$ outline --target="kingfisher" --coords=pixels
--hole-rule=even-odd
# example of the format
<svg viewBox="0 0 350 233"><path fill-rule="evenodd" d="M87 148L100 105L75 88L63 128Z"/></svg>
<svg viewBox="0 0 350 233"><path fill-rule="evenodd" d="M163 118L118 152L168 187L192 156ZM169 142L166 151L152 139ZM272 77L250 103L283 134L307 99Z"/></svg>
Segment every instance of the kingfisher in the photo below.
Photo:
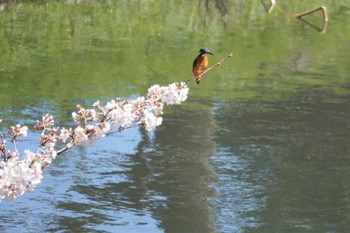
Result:
<svg viewBox="0 0 350 233"><path fill-rule="evenodd" d="M192 68L193 73L196 78L196 83L198 84L200 83L201 75L206 69L208 65L208 59L207 54L213 55L214 54L210 52L209 49L205 48L201 48L199 51L199 55L194 59L193 64L193 70Z"/></svg>

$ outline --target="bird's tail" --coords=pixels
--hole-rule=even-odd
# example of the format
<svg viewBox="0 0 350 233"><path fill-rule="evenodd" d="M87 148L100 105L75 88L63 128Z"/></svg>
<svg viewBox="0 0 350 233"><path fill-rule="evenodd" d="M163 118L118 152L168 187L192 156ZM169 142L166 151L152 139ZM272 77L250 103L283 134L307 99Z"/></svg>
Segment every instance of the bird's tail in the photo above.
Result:
<svg viewBox="0 0 350 233"><path fill-rule="evenodd" d="M196 83L199 84L200 84L201 77L199 75L196 79Z"/></svg>

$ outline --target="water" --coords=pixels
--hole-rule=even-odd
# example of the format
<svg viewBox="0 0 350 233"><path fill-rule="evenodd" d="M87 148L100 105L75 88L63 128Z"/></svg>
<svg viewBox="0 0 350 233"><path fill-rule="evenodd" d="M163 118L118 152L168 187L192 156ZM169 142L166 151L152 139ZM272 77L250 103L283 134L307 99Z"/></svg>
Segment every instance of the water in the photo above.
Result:
<svg viewBox="0 0 350 233"><path fill-rule="evenodd" d="M282 2L269 16L260 1L210 1L207 6L204 1L178 1L174 2L152 1L125 1L86 2L79 4L49 1L44 3L27 2L16 4L4 4L1 14L0 78L1 82L0 107L3 130L9 125L19 122L30 126L46 112L51 112L61 126L72 126L70 115L76 104L91 105L98 98L102 103L115 97L132 98L145 94L148 87L156 83L163 85L190 78L192 61L201 46L209 47L215 54L210 59L210 65L232 52L232 57L206 75L200 85L191 85L188 101L180 106L167 108L163 123L155 132L148 134L136 127L102 139L91 145L72 149L56 159L54 163L44 170L44 180L33 191L13 201L2 200L0 212L0 232L260 232L348 232L350 228L350 187L348 178L350 174L350 137L349 19L350 9L345 1ZM292 15L325 3L328 8L330 19L327 32L323 34L306 24L292 20ZM22 142L20 149L35 149L39 135L32 128L29 137ZM322 25L322 18L317 13L306 18L317 26Z"/></svg>
<svg viewBox="0 0 350 233"><path fill-rule="evenodd" d="M349 226L346 201L349 194L345 187L349 173L348 140L344 135L348 135L348 104L306 104L302 106L289 103L279 104L261 103L264 109L272 109L262 113L255 113L250 110L252 103L229 104L218 113L218 122L232 130L226 130L222 128L215 135L215 141L220 142L220 150L212 159L213 164L216 168L221 181L216 188L224 194L224 199L215 201L219 207L219 223L231 221L238 224L224 226L225 232L243 232L346 232Z"/></svg>

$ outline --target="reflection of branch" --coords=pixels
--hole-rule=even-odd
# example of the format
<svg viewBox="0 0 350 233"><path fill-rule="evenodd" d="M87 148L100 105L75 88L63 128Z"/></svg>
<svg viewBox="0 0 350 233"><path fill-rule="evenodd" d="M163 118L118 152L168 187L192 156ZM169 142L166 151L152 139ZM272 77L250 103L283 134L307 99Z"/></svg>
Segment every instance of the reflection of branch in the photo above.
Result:
<svg viewBox="0 0 350 233"><path fill-rule="evenodd" d="M190 82L197 78L197 77L201 77L212 69L218 66L222 63L226 61L226 60L232 56L232 53L231 53L228 55L220 61L218 62L214 65L210 67L198 75L190 79L186 82L186 85Z"/></svg>
<svg viewBox="0 0 350 233"><path fill-rule="evenodd" d="M228 0L216 0L215 3L216 1L216 6L220 12L221 14L221 20L222 18L224 28L226 29L227 25L229 10L229 4Z"/></svg>
<svg viewBox="0 0 350 233"><path fill-rule="evenodd" d="M327 31L326 30L328 22L328 15L327 8L324 6L320 6L322 7L319 7L302 12L295 15L294 18L301 20L301 21L319 31L323 33ZM302 17L313 13L321 10L322 12L323 20L323 24L322 28L320 28L316 26L308 21L302 18Z"/></svg>
<svg viewBox="0 0 350 233"><path fill-rule="evenodd" d="M229 7L229 1L227 0L215 0L215 5L218 10L219 10L223 24L224 28L226 29L228 19ZM205 7L205 14L203 20L203 24L205 29L207 22L209 22L213 16L213 11L212 7L211 0L199 0L199 2L198 6L201 7Z"/></svg>

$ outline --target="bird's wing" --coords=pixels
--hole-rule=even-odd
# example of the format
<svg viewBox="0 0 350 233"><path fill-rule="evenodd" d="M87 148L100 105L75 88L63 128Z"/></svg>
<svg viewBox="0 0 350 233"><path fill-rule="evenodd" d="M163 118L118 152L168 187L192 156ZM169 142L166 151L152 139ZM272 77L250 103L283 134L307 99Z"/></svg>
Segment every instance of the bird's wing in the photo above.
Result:
<svg viewBox="0 0 350 233"><path fill-rule="evenodd" d="M197 62L197 58L199 57L196 57L193 62L192 68L192 72L194 70Z"/></svg>

